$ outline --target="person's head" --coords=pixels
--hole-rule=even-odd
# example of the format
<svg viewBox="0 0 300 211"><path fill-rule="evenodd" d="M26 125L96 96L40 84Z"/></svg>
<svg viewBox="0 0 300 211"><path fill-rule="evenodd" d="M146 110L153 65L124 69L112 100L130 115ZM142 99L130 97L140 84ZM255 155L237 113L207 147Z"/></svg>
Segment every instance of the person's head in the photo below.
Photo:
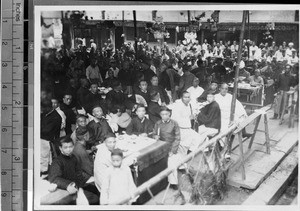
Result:
<svg viewBox="0 0 300 211"><path fill-rule="evenodd" d="M59 102L56 98L52 98L54 99L51 99L52 104L52 108L55 109L57 109L59 106Z"/></svg>
<svg viewBox="0 0 300 211"><path fill-rule="evenodd" d="M68 156L72 155L73 149L74 149L74 145L73 140L69 137L71 136L65 136L59 139L59 148L62 154L66 156Z"/></svg>
<svg viewBox="0 0 300 211"><path fill-rule="evenodd" d="M160 115L162 120L164 121L168 121L171 117L171 111L168 107L164 106L162 108L161 106Z"/></svg>
<svg viewBox="0 0 300 211"><path fill-rule="evenodd" d="M95 59L91 59L90 64L93 68L94 67L96 66L96 60Z"/></svg>
<svg viewBox="0 0 300 211"><path fill-rule="evenodd" d="M72 77L69 81L70 86L72 87L76 87L77 83L77 81L73 78Z"/></svg>
<svg viewBox="0 0 300 211"><path fill-rule="evenodd" d="M97 83L93 83L90 85L90 89L93 94L97 93L98 91L98 84Z"/></svg>
<svg viewBox="0 0 300 211"><path fill-rule="evenodd" d="M99 106L94 106L92 110L92 114L95 118L100 119L102 118L104 113L103 114L103 109Z"/></svg>
<svg viewBox="0 0 300 211"><path fill-rule="evenodd" d="M70 105L72 101L72 95L70 94L65 94L63 98L63 103L67 105Z"/></svg>
<svg viewBox="0 0 300 211"><path fill-rule="evenodd" d="M53 108L51 100L50 100L46 98L47 99L42 100L41 103L41 112L44 114L46 114L53 110Z"/></svg>
<svg viewBox="0 0 300 211"><path fill-rule="evenodd" d="M82 78L81 80L80 78L81 87L87 88L89 86L89 82L86 78Z"/></svg>
<svg viewBox="0 0 300 211"><path fill-rule="evenodd" d="M160 96L159 92L153 90L152 92L151 90L150 96L152 101L157 102L159 101L160 97Z"/></svg>
<svg viewBox="0 0 300 211"><path fill-rule="evenodd" d="M111 151L115 149L116 143L115 135L112 133L111 133L107 135L105 139L105 142L104 142L109 151Z"/></svg>
<svg viewBox="0 0 300 211"><path fill-rule="evenodd" d="M223 61L223 59L219 57L217 58L216 59L216 63L217 65L221 65Z"/></svg>
<svg viewBox="0 0 300 211"><path fill-rule="evenodd" d="M114 77L114 73L113 70L109 69L108 72L108 76L109 78L113 78Z"/></svg>
<svg viewBox="0 0 300 211"><path fill-rule="evenodd" d="M146 113L146 109L144 105L138 105L136 109L136 116L137 114L138 118L143 119L144 118Z"/></svg>
<svg viewBox="0 0 300 211"><path fill-rule="evenodd" d="M219 85L215 82L211 82L210 87L209 86L210 90L216 91L214 90L217 90L218 86Z"/></svg>
<svg viewBox="0 0 300 211"><path fill-rule="evenodd" d="M258 69L256 69L254 73L256 77L260 76L260 70Z"/></svg>
<svg viewBox="0 0 300 211"><path fill-rule="evenodd" d="M151 82L152 86L158 86L158 77L156 75L151 78Z"/></svg>
<svg viewBox="0 0 300 211"><path fill-rule="evenodd" d="M213 91L209 91L207 95L207 101L210 103L212 103L214 100L215 99Z"/></svg>
<svg viewBox="0 0 300 211"><path fill-rule="evenodd" d="M117 65L115 60L112 60L110 63L110 64L112 68L116 68Z"/></svg>
<svg viewBox="0 0 300 211"><path fill-rule="evenodd" d="M192 84L194 86L192 87L196 87L195 88L199 86L199 79L196 77L195 77Z"/></svg>
<svg viewBox="0 0 300 211"><path fill-rule="evenodd" d="M113 90L118 92L122 90L122 85L120 81L116 80L114 82L113 80L112 86Z"/></svg>
<svg viewBox="0 0 300 211"><path fill-rule="evenodd" d="M113 167L120 167L122 164L123 156L123 152L119 149L113 149L111 153L111 158Z"/></svg>
<svg viewBox="0 0 300 211"><path fill-rule="evenodd" d="M187 105L188 105L191 99L190 97L190 93L186 91L185 90L182 94L182 98L181 98L183 103Z"/></svg>
<svg viewBox="0 0 300 211"><path fill-rule="evenodd" d="M139 84L139 88L143 91L146 91L148 86L147 82L145 80L141 80Z"/></svg>
<svg viewBox="0 0 300 211"><path fill-rule="evenodd" d="M290 73L291 69L291 66L290 65L286 65L285 68L285 72L286 74Z"/></svg>
<svg viewBox="0 0 300 211"><path fill-rule="evenodd" d="M222 83L224 84L221 84L220 89L220 93L223 97L224 96L228 93L228 85L226 83Z"/></svg>
<svg viewBox="0 0 300 211"><path fill-rule="evenodd" d="M87 125L87 117L85 115L81 114L79 114L78 116L77 114L76 120L76 124L80 127L81 127L85 128Z"/></svg>
<svg viewBox="0 0 300 211"><path fill-rule="evenodd" d="M123 64L123 68L124 70L128 70L130 66L128 61L125 61Z"/></svg>
<svg viewBox="0 0 300 211"><path fill-rule="evenodd" d="M204 39L204 43L207 43L207 39Z"/></svg>

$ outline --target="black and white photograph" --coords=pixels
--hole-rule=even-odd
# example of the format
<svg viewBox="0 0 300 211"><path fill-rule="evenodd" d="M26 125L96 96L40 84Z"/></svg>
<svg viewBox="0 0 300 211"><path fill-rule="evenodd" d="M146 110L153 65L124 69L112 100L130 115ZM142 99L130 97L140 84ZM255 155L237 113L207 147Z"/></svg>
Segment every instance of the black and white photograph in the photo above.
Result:
<svg viewBox="0 0 300 211"><path fill-rule="evenodd" d="M76 5L76 0L73 5L35 5L34 10L34 94L34 171L33 190L34 208L40 210L55 210L164 209L199 210L203 209L258 210L298 210L298 158L299 80L299 5L250 5L169 3L123 2L105 5L100 3Z"/></svg>

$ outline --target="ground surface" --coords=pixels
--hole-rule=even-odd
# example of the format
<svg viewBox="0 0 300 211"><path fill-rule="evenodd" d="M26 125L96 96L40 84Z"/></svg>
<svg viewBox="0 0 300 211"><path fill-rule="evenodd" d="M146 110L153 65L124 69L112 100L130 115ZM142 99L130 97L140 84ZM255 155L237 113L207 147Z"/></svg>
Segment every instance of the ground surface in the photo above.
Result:
<svg viewBox="0 0 300 211"><path fill-rule="evenodd" d="M276 141L271 141L271 146L274 145L281 139L288 134L293 134L292 137L294 139L298 139L298 122L295 122L295 128L288 128L288 123L287 121L288 115L285 116L286 121L281 125L279 125L279 120L273 120L269 119L269 118L273 116L273 111L269 111L268 113L269 134L270 138ZM223 199L218 201L213 204L218 205L240 205L254 192L249 190L241 188L238 188L227 185L227 191ZM287 204L291 204L291 203L295 197L295 193L297 192L297 178L294 181L284 193L277 203L279 205ZM170 189L167 193L164 203L166 205L178 205L182 203L181 197L176 197L178 192L174 190ZM257 132L254 141L253 148L258 149L264 149L265 134L261 132ZM165 190L158 194L152 199L145 204L147 205L152 205L161 204L165 191ZM247 132L252 133L255 125L251 123L247 128ZM264 122L262 117L258 129L264 130ZM234 140L233 146L237 145L237 140ZM245 143L245 148L249 144Z"/></svg>

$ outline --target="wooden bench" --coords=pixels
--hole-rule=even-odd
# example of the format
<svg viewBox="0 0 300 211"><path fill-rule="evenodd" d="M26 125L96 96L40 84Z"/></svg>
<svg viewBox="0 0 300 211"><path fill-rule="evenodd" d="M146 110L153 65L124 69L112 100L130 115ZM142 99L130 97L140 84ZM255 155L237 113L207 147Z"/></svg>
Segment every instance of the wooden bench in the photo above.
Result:
<svg viewBox="0 0 300 211"><path fill-rule="evenodd" d="M262 114L264 117L264 123L265 129L263 132L265 133L266 143L266 153L270 155L270 142L268 124L267 111L271 109L271 108L270 104L256 111L245 119L244 121L239 124L237 128L233 133L233 135L238 135L239 146L239 150L240 154L237 163L239 162L241 163L242 171L242 179L244 180L246 179L245 168L244 166L245 162L245 155L243 149L243 143L242 130L247 126L254 121L256 121L254 132L250 140L248 147L248 151L250 151L257 131L258 131L258 127Z"/></svg>

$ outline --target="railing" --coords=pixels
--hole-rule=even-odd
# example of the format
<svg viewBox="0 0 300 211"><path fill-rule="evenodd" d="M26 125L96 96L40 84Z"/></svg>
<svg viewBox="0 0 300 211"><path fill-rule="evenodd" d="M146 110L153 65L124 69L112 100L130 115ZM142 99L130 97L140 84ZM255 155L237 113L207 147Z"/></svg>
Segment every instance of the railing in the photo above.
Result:
<svg viewBox="0 0 300 211"><path fill-rule="evenodd" d="M212 146L219 140L230 134L235 130L237 129L237 124L233 124L225 131L219 134L205 143L200 146L196 151L192 152L185 157L182 161L172 168L170 167L161 172L154 177L144 183L138 187L136 191L130 196L125 197L117 202L116 204L125 204L129 201L135 198L141 194L147 191L151 192L150 191L150 188L161 181L161 180L165 178L174 171L176 170L185 163L189 161L197 155L202 152L208 147Z"/></svg>

